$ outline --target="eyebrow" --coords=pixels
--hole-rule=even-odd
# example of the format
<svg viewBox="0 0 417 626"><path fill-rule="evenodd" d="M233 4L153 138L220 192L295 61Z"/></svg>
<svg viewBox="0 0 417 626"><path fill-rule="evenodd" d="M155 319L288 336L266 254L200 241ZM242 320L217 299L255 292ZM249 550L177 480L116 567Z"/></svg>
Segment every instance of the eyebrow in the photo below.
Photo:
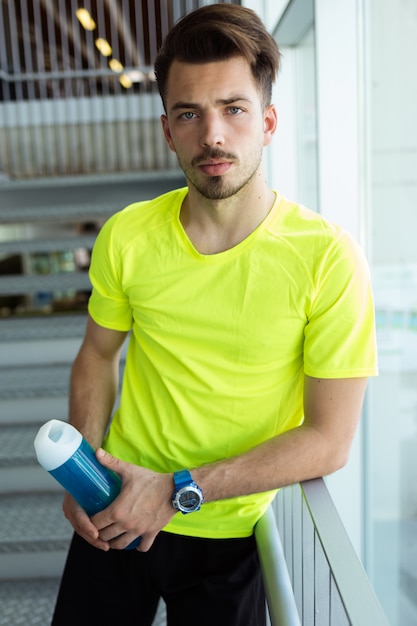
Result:
<svg viewBox="0 0 417 626"><path fill-rule="evenodd" d="M245 95L235 95L231 97L224 99L219 99L215 101L216 105L224 106L232 104L241 101L245 101L250 103L253 101ZM183 109L198 109L202 107L197 103L182 101L178 101L169 109L172 111Z"/></svg>

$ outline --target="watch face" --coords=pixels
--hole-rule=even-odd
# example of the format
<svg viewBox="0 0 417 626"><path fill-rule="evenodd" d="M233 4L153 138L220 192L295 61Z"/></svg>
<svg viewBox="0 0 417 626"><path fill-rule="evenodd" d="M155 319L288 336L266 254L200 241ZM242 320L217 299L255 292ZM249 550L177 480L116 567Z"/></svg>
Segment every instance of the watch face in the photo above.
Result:
<svg viewBox="0 0 417 626"><path fill-rule="evenodd" d="M180 489L178 493L177 498L179 509L185 512L189 512L197 510L199 508L202 501L202 498L199 490L191 486Z"/></svg>

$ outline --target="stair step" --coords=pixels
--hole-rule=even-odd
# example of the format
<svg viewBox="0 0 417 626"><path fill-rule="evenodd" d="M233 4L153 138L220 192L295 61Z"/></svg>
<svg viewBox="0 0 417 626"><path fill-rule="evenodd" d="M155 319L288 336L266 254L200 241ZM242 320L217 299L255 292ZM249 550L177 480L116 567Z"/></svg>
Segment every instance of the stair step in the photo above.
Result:
<svg viewBox="0 0 417 626"><path fill-rule="evenodd" d="M79 338L83 336L85 328L87 316L84 314L74 314L70 315L66 315L13 318L3 319L0 326L0 339L1 343L18 341L30 341L34 340L41 341L53 339L74 338Z"/></svg>
<svg viewBox="0 0 417 626"><path fill-rule="evenodd" d="M40 577L53 577L61 574L72 533L72 528L64 516L62 510L63 490L53 493L3 494L0 500L0 518L2 522L0 529L0 580L9 579Z"/></svg>
<svg viewBox="0 0 417 626"><path fill-rule="evenodd" d="M28 466L24 467L14 468L0 468L0 495L1 499L5 494L19 494L26 493L30 491L39 492L57 492L62 493L60 484L45 470L40 466Z"/></svg>
<svg viewBox="0 0 417 626"><path fill-rule="evenodd" d="M35 437L41 424L24 424L8 425L0 425L0 494L14 494L32 491L50 491L55 492L61 489L59 484L38 464L33 444Z"/></svg>
<svg viewBox="0 0 417 626"><path fill-rule="evenodd" d="M55 363L50 365L37 364L37 365L26 366L4 367L0 368L0 399L44 397L53 397L62 396L68 393L70 370L70 363Z"/></svg>
<svg viewBox="0 0 417 626"><path fill-rule="evenodd" d="M2 581L0 587L0 604L1 608L0 617L0 626L47 626L50 622L59 586L59 578L47 578L35 580Z"/></svg>
<svg viewBox="0 0 417 626"><path fill-rule="evenodd" d="M0 426L5 425L27 425L34 424L38 427L50 419L66 419L68 411L68 390L66 390L65 396L50 397L18 398L1 399Z"/></svg>
<svg viewBox="0 0 417 626"><path fill-rule="evenodd" d="M70 359L66 362L62 363L54 362L50 364L45 364L39 363L22 366L8 366L0 367L0 400L15 399L42 398L62 397L68 394L71 368L72 364ZM123 353L119 367L121 376L124 365Z"/></svg>
<svg viewBox="0 0 417 626"><path fill-rule="evenodd" d="M20 425L4 425L0 427L0 468L7 467L18 467L30 465L37 466L37 461L33 444L34 440L39 429L40 425L30 425L22 424Z"/></svg>
<svg viewBox="0 0 417 626"><path fill-rule="evenodd" d="M0 528L0 554L12 551L21 551L20 544L26 551L37 552L44 548L44 542L62 547L67 545L72 529L69 523L65 518L62 511L63 490L56 493L42 493L8 494L2 496L0 500L0 517L2 521Z"/></svg>

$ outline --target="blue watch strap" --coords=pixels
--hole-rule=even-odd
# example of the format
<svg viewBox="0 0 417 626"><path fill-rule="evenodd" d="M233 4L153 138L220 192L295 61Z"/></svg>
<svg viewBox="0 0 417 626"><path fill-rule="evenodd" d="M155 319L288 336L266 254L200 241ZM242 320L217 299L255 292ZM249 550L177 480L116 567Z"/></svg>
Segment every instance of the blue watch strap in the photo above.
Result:
<svg viewBox="0 0 417 626"><path fill-rule="evenodd" d="M175 474L173 475L174 481L174 483L177 490L182 488L183 487L192 483L193 483L193 480L191 474L189 470L184 469L173 473Z"/></svg>
<svg viewBox="0 0 417 626"><path fill-rule="evenodd" d="M189 470L184 469L173 473L173 477L175 488L172 503L175 509L179 510L184 514L190 513L199 510L204 501L204 497L202 491L194 481Z"/></svg>

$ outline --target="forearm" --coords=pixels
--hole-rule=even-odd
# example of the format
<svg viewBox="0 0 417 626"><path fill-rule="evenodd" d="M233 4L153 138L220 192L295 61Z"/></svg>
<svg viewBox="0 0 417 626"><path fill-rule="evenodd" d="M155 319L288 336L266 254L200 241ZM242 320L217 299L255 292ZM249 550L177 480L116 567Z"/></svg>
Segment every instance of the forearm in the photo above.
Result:
<svg viewBox="0 0 417 626"><path fill-rule="evenodd" d="M202 488L206 502L256 493L271 490L312 478L329 474L344 464L342 456L333 453L321 434L313 428L303 426L287 432L262 444L241 455L203 466L192 471L193 480Z"/></svg>
<svg viewBox="0 0 417 626"><path fill-rule="evenodd" d="M71 374L69 409L69 420L83 435L95 449L101 445L109 422L116 398L118 386L118 366L111 360L106 360L96 357L92 351L87 349L82 349L74 361Z"/></svg>
<svg viewBox="0 0 417 626"><path fill-rule="evenodd" d="M348 460L351 444L355 433L361 410L367 382L366 378L330 380L316 379L305 376L304 400L305 416L303 425L279 435L240 455L198 468L192 471L193 478L203 490L206 501L215 500L271 490L309 479L330 474L343 466Z"/></svg>

